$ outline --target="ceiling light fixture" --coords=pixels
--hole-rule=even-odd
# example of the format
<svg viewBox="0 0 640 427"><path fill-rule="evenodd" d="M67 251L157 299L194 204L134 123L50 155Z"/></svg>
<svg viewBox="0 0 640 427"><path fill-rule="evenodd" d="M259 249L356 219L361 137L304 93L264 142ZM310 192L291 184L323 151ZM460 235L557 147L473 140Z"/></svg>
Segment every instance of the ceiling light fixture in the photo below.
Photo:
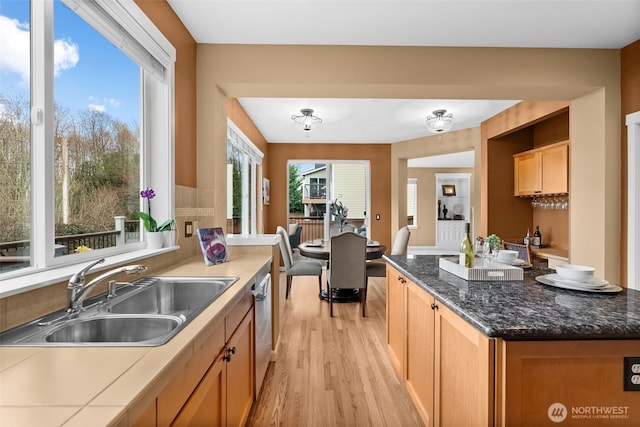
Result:
<svg viewBox="0 0 640 427"><path fill-rule="evenodd" d="M310 132L315 125L322 123L322 119L318 117L313 115L314 110L307 108L306 109L300 109L301 115L292 115L291 119L298 124L299 129L304 132Z"/></svg>
<svg viewBox="0 0 640 427"><path fill-rule="evenodd" d="M428 130L433 133L442 133L450 130L453 124L453 116L451 113L445 115L446 110L442 109L433 111L434 116L428 116L426 121Z"/></svg>

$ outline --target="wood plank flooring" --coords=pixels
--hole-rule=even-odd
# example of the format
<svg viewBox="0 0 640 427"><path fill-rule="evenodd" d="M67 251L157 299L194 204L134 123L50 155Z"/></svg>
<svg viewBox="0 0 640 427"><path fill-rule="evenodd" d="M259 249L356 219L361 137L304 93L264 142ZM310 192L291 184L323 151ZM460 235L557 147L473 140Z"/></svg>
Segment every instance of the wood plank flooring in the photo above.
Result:
<svg viewBox="0 0 640 427"><path fill-rule="evenodd" d="M329 304L318 299L316 277L294 277L290 299L286 301L285 317L277 361L270 363L261 392L250 413L247 425L260 427L267 426L423 426L423 424L403 386L394 372L388 359L386 346L385 293L384 278L370 278L367 300L367 317L361 318L360 303L334 304L334 318L329 317Z"/></svg>

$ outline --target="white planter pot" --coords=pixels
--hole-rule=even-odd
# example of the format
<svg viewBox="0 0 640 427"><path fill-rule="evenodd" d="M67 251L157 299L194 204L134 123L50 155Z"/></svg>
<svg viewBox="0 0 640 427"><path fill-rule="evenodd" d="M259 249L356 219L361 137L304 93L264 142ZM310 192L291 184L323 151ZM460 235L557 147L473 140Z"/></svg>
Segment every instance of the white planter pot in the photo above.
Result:
<svg viewBox="0 0 640 427"><path fill-rule="evenodd" d="M146 234L147 244L147 248L150 249L159 249L163 247L163 241L164 233L162 232L147 232Z"/></svg>
<svg viewBox="0 0 640 427"><path fill-rule="evenodd" d="M174 246L175 242L175 230L167 230L162 232L163 236L163 246L166 247L170 247Z"/></svg>

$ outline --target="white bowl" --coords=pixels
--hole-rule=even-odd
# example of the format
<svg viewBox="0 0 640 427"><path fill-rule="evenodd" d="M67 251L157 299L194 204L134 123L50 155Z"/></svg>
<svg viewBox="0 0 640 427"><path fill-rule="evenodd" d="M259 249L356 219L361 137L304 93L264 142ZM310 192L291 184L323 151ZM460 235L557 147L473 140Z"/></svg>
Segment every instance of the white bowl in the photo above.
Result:
<svg viewBox="0 0 640 427"><path fill-rule="evenodd" d="M497 255L497 259L501 261L510 262L511 262L515 261L518 255L518 251L512 250L499 250Z"/></svg>
<svg viewBox="0 0 640 427"><path fill-rule="evenodd" d="M586 282L592 279L594 274L594 268L588 266L568 264L564 264L556 266L556 271L558 275L562 278L579 282Z"/></svg>

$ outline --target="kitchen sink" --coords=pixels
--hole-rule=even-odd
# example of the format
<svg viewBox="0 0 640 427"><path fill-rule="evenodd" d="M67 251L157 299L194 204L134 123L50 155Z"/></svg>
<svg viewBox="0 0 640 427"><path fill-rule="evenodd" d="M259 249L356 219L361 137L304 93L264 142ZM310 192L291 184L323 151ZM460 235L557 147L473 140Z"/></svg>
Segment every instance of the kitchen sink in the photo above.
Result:
<svg viewBox="0 0 640 427"><path fill-rule="evenodd" d="M117 343L124 342L135 343L152 340L158 340L170 335L184 321L180 318L173 316L104 316L86 319L76 319L68 321L62 326L45 336L45 342L66 343L105 343L110 342Z"/></svg>
<svg viewBox="0 0 640 427"><path fill-rule="evenodd" d="M190 277L151 276L141 278L130 283L123 284L109 295L105 293L87 300L82 312L70 314L63 309L30 322L0 333L0 345L30 346L157 346L167 342L208 306L227 290L239 278L235 277Z"/></svg>
<svg viewBox="0 0 640 427"><path fill-rule="evenodd" d="M184 278L156 277L150 279L144 278L139 281L153 281L152 286L146 286L138 292L116 303L112 304L108 310L112 313L125 314L172 314L198 311L207 306L230 286L235 280L226 278L213 280L205 278Z"/></svg>

